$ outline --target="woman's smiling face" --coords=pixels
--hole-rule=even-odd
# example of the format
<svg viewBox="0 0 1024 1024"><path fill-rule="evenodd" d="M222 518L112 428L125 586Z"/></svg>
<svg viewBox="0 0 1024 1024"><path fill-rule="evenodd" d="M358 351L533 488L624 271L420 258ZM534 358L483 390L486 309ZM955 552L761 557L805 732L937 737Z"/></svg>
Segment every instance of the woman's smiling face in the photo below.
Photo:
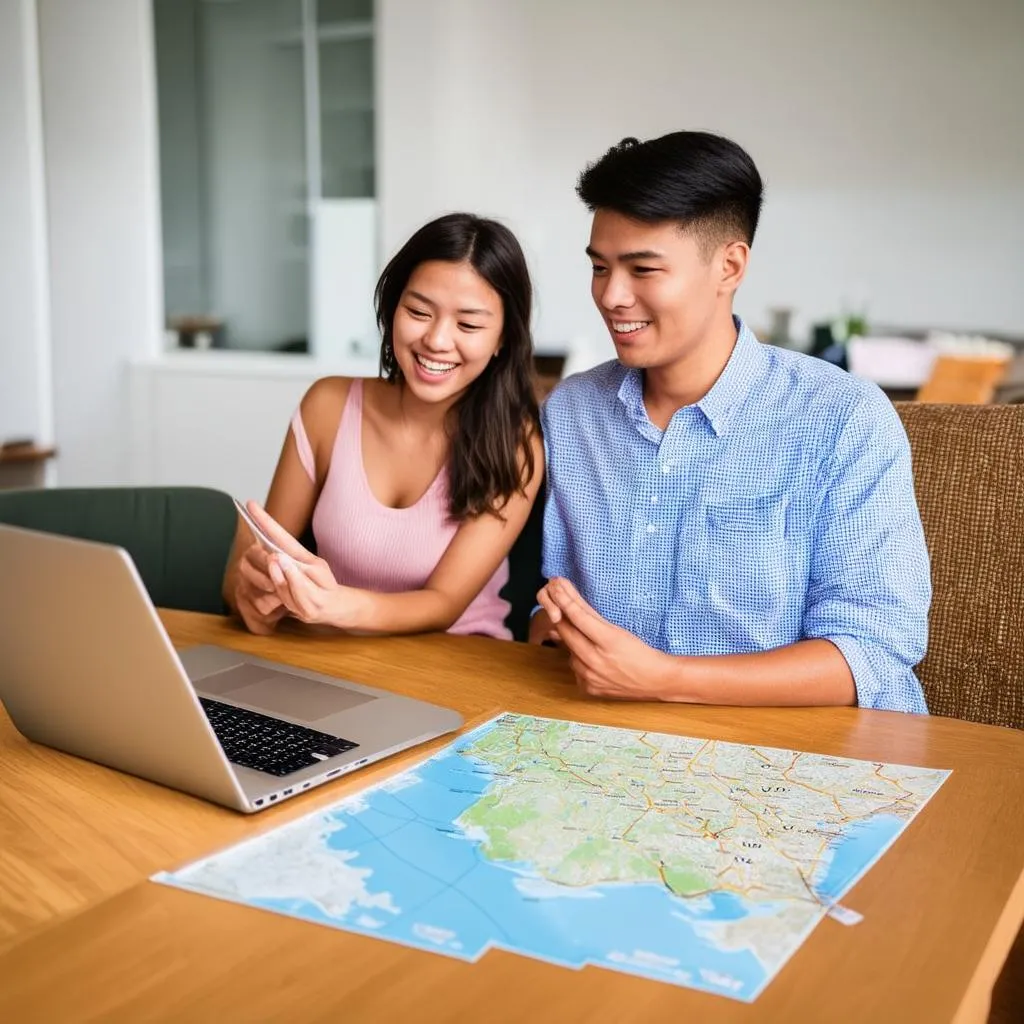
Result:
<svg viewBox="0 0 1024 1024"><path fill-rule="evenodd" d="M503 322L503 303L497 291L482 278L469 262L426 261L415 268L406 285L393 319L393 342L395 358L408 387L417 398L430 403L455 400L483 373L501 346Z"/></svg>

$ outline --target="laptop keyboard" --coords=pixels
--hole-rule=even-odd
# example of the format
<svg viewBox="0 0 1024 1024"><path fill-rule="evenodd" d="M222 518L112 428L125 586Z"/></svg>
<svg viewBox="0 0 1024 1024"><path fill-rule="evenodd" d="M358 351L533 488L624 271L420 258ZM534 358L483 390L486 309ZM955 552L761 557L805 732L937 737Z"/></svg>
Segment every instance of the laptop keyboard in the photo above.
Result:
<svg viewBox="0 0 1024 1024"><path fill-rule="evenodd" d="M280 777L317 764L328 758L356 748L356 743L266 715L240 708L200 696L200 702L229 762Z"/></svg>

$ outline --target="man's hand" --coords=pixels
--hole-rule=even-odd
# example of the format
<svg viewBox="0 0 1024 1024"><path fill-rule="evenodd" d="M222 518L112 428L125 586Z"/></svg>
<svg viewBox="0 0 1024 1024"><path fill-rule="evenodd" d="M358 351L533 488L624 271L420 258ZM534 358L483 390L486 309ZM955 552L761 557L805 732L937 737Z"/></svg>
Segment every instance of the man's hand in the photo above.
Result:
<svg viewBox="0 0 1024 1024"><path fill-rule="evenodd" d="M629 700L668 700L665 690L671 657L651 647L627 631L608 622L586 603L568 580L557 578L550 581L537 595L543 610L534 615L535 620L545 613L571 654L571 665L579 688L589 696Z"/></svg>
<svg viewBox="0 0 1024 1024"><path fill-rule="evenodd" d="M546 642L561 644L561 638L557 630L552 624L549 614L544 608L540 608L532 617L529 624L528 643L540 645Z"/></svg>

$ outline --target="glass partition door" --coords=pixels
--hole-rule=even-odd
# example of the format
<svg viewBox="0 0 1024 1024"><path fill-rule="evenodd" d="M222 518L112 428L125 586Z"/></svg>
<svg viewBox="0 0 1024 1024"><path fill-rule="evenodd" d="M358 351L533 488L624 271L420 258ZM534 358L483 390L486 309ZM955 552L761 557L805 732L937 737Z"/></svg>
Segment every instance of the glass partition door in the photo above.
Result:
<svg viewBox="0 0 1024 1024"><path fill-rule="evenodd" d="M154 0L161 161L166 310L170 337L178 344L307 353L345 362L367 360L376 347L370 302L377 265L375 188L372 0Z"/></svg>

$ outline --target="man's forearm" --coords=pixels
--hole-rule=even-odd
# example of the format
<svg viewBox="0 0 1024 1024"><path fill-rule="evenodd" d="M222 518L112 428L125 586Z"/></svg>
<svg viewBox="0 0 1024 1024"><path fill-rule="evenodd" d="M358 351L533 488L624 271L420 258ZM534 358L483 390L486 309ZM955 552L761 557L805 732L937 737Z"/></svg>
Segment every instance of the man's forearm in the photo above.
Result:
<svg viewBox="0 0 1024 1024"><path fill-rule="evenodd" d="M662 697L666 700L691 703L742 706L848 706L858 703L854 679L845 658L837 647L826 639L810 639L764 652L702 656L666 655Z"/></svg>

